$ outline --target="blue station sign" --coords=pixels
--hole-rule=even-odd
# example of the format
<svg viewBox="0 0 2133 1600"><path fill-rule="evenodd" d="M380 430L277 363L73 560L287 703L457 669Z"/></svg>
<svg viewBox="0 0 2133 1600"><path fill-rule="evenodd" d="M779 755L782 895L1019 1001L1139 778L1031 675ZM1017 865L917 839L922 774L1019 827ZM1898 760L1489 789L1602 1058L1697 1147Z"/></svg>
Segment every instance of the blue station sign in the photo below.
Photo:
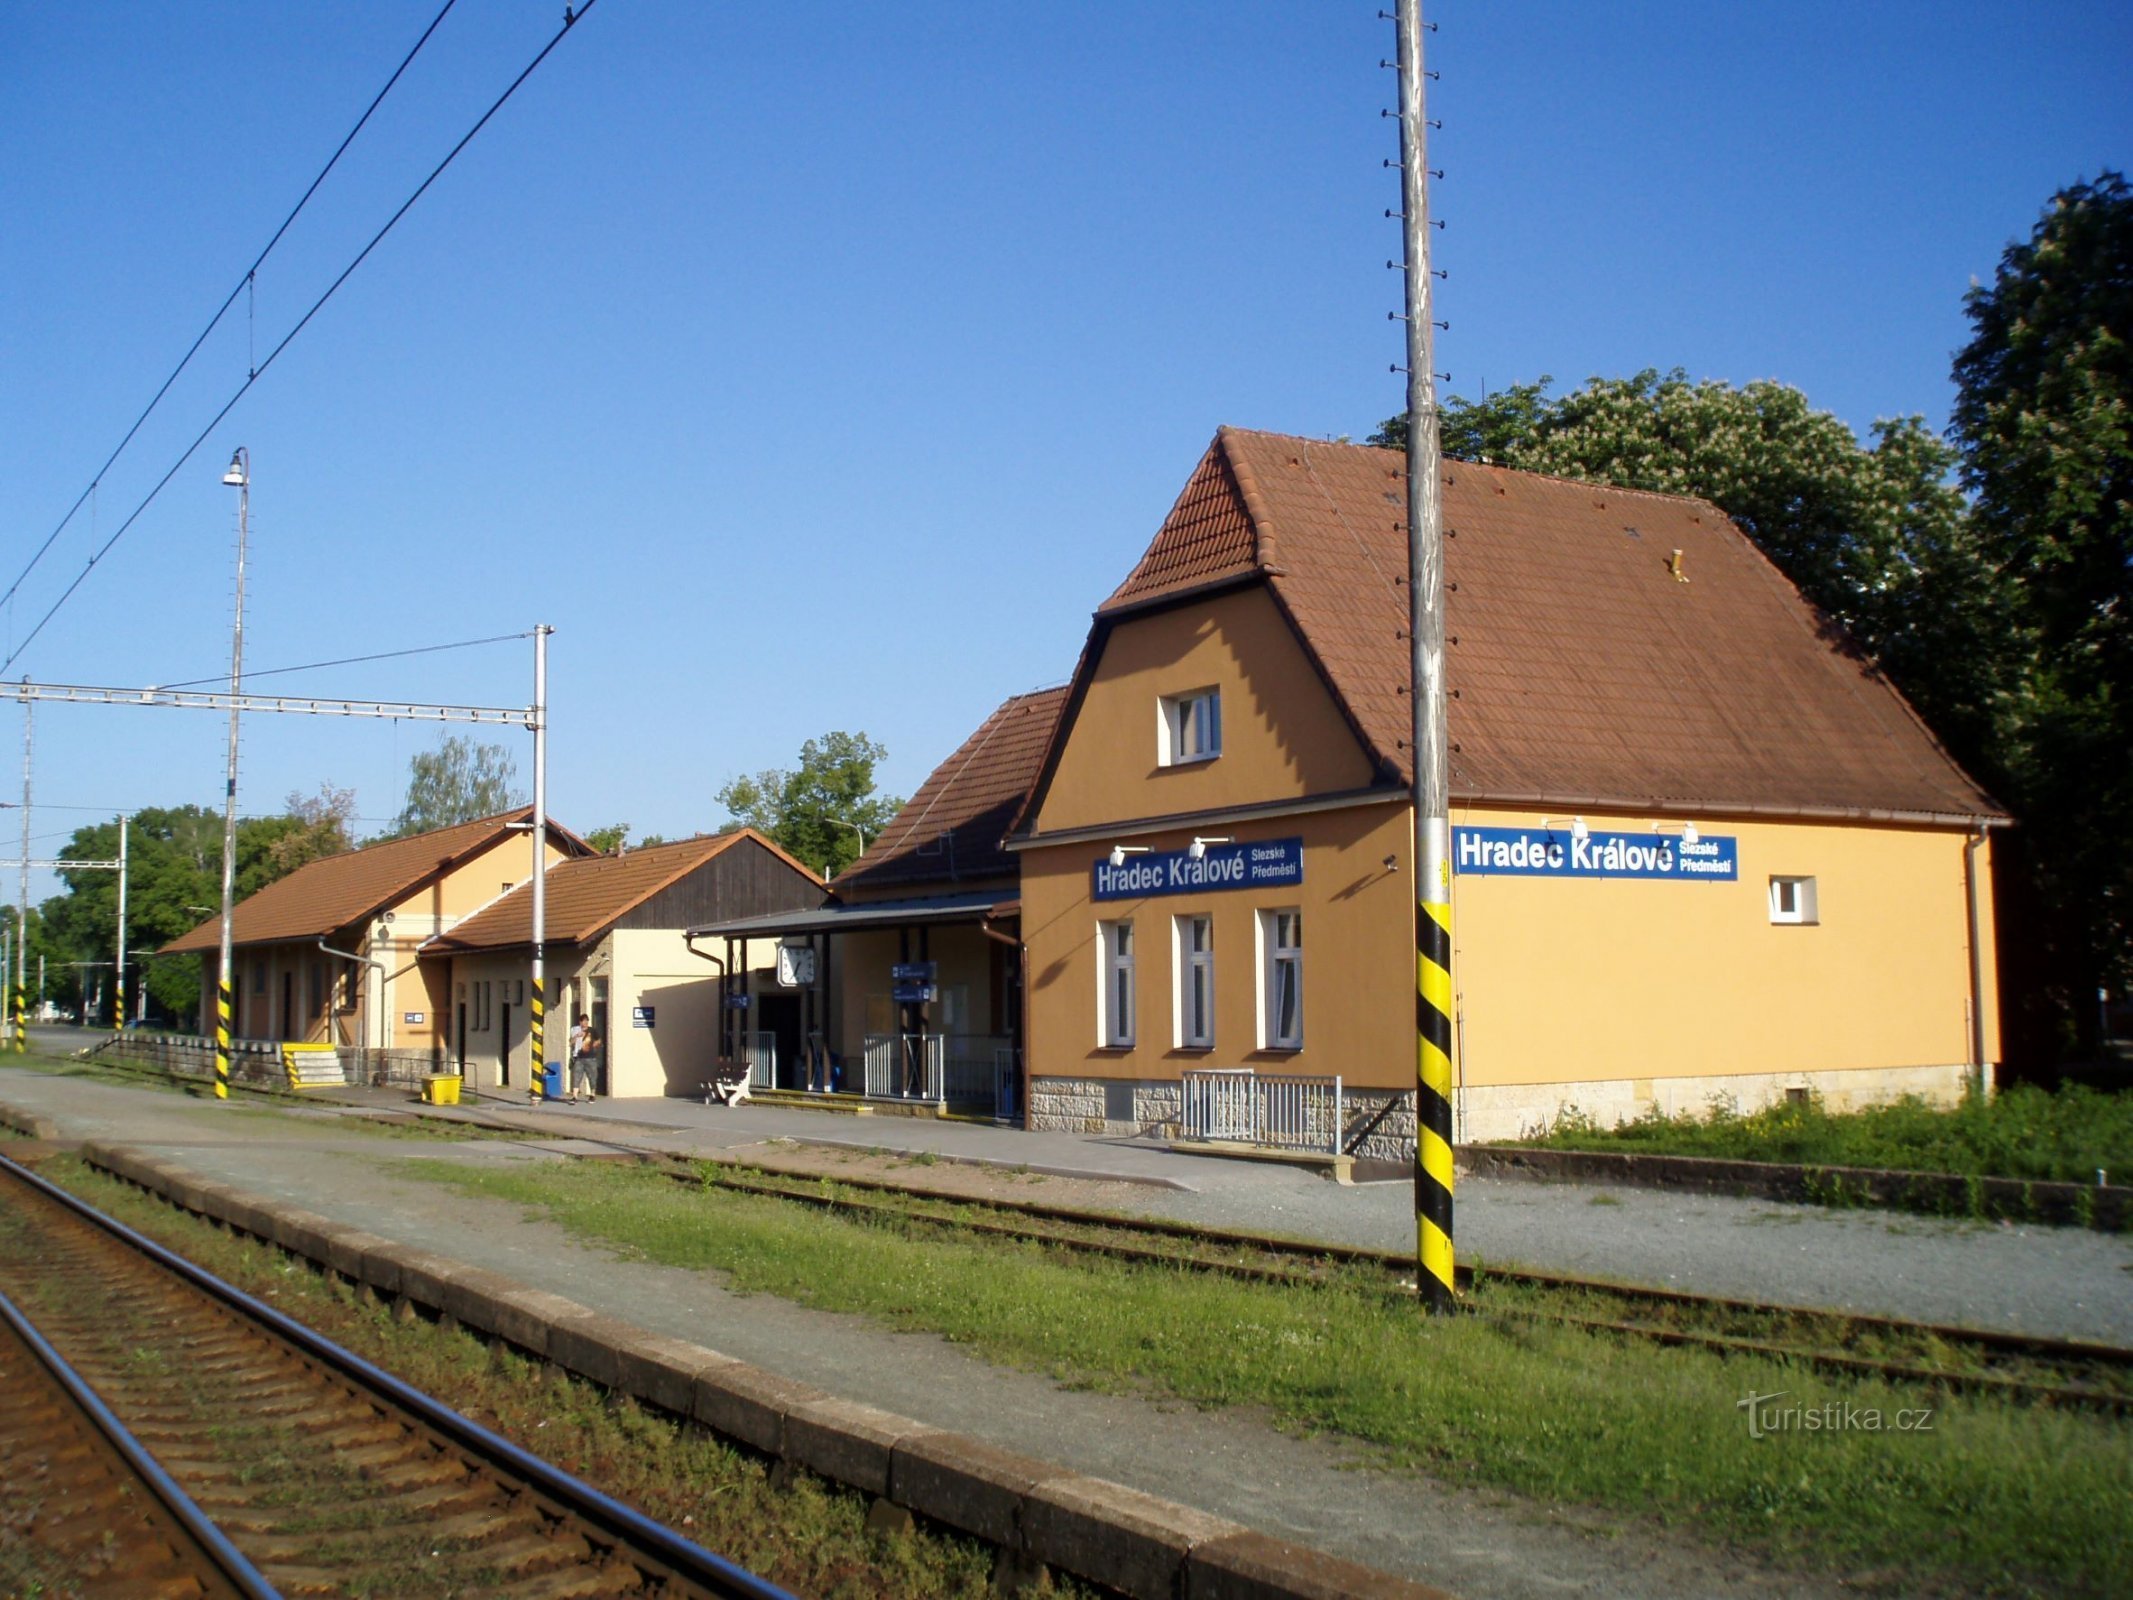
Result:
<svg viewBox="0 0 2133 1600"><path fill-rule="evenodd" d="M1300 885L1303 879L1303 840L1289 839L1208 846L1196 860L1189 850L1130 855L1115 867L1108 856L1097 859L1092 868L1092 897L1099 902L1201 892Z"/></svg>
<svg viewBox="0 0 2133 1600"><path fill-rule="evenodd" d="M1453 866L1457 874L1724 882L1738 881L1737 838L1701 836L1693 843L1675 834L1633 834L1592 832L1582 841L1564 829L1459 827L1453 830Z"/></svg>

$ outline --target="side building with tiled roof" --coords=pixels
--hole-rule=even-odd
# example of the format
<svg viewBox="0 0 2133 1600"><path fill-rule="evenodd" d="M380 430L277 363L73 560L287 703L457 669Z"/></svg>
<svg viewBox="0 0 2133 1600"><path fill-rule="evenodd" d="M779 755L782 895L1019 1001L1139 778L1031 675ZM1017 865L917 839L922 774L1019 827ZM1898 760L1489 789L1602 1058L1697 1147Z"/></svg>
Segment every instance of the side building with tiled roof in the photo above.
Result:
<svg viewBox="0 0 2133 1600"><path fill-rule="evenodd" d="M1889 685L1720 512L1707 503L1453 461L1444 467L1458 1138L1512 1136L1573 1106L1603 1118L1816 1091L1838 1106L1913 1092L1950 1100L1998 1056L1988 832L2006 820ZM1031 796L1009 839L1021 862L1032 1125L1123 1129L1175 1122L1215 1080L1340 1079L1349 1133L1414 1086L1414 963L1405 458L1399 453L1223 428L1135 569L1099 608ZM1412 1119L1400 1107L1375 1124L1366 1154L1412 1147Z"/></svg>
<svg viewBox="0 0 2133 1600"><path fill-rule="evenodd" d="M446 1037L445 998L416 960L421 943L532 876L531 806L313 861L236 904L232 916L232 1038L332 1045L419 1071L443 1061ZM214 1016L221 928L217 916L166 945L168 953L197 953L203 956L202 1016ZM592 853L583 840L550 820L542 855L550 863Z"/></svg>
<svg viewBox="0 0 2133 1600"><path fill-rule="evenodd" d="M825 896L822 881L753 828L655 846L561 861L548 872L545 888L545 972L550 1002L546 1058L556 1066L567 1061L569 1029L580 1015L590 1017L599 1041L595 1093L629 1098L703 1094L721 1061L743 1056L751 1018L727 997L774 991L775 943L762 940L708 956L691 948L684 930L710 918L753 916L818 906ZM525 1093L532 1088L524 1009L532 939L531 883L516 887L424 943L419 955L431 989L447 998L446 1060L472 1091Z"/></svg>
<svg viewBox="0 0 2133 1600"><path fill-rule="evenodd" d="M1018 862L1003 840L1026 802L1066 695L1063 687L1010 697L939 766L811 911L709 923L691 931L696 939L777 939L797 955L783 967L810 975L796 990L800 1018L776 1034L774 1051L759 1064L758 1087L894 1098L918 1098L1012 1120L1022 1104L1023 988ZM771 996L752 1000L759 1013Z"/></svg>

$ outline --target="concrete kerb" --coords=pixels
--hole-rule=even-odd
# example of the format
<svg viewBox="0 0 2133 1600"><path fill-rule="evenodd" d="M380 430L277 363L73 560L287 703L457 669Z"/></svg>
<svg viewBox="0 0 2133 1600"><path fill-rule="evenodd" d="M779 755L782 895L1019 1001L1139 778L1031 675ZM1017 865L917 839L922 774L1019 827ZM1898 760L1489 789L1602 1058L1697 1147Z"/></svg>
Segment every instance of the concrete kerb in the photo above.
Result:
<svg viewBox="0 0 2133 1600"><path fill-rule="evenodd" d="M1453 1600L1444 1591L1248 1530L1195 1545L1186 1562L1181 1600Z"/></svg>
<svg viewBox="0 0 2133 1600"><path fill-rule="evenodd" d="M406 1298L607 1387L686 1417L766 1456L904 1508L937 1524L1142 1600L1314 1600L1337 1594L1377 1600L1443 1600L1433 1590L1255 1534L1225 1519L826 1393L686 1341L659 1335L508 1277L342 1226L308 1212L283 1212L227 1185L208 1182L135 1148L90 1144L85 1160L203 1216L242 1229L386 1295Z"/></svg>
<svg viewBox="0 0 2133 1600"><path fill-rule="evenodd" d="M27 1138L49 1142L57 1141L60 1136L57 1124L50 1119L19 1110L10 1106L0 1105L0 1124Z"/></svg>
<svg viewBox="0 0 2133 1600"><path fill-rule="evenodd" d="M1242 1525L1100 1479L1075 1474L1036 1486L1023 1504L1023 1521L1028 1554L1045 1564L1075 1572L1130 1596L1167 1598L1180 1592L1187 1558L1195 1546L1248 1531Z"/></svg>

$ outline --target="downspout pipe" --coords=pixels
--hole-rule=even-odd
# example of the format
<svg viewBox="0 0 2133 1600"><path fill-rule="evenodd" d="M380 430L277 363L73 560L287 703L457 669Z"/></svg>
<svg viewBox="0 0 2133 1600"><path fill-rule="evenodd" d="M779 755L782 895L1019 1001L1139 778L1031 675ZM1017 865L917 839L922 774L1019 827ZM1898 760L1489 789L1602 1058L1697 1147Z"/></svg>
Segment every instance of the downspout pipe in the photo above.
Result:
<svg viewBox="0 0 2133 1600"><path fill-rule="evenodd" d="M1981 946L1979 898L1981 890L1978 851L1988 838L1989 819L1976 817L1966 838L1964 855L1969 965L1970 1007L1969 1071L1972 1091L1981 1101L1993 1091L1986 1056L1984 953Z"/></svg>
<svg viewBox="0 0 2133 1600"><path fill-rule="evenodd" d="M375 1001L380 1007L383 1003L383 992L387 971L386 963L374 957L360 955L332 948L322 936L317 942L317 947L330 956L352 963L371 967L377 975ZM359 1021L358 1036L358 1052L359 1074L365 1085L369 1084L370 1074L368 1068L368 1025Z"/></svg>

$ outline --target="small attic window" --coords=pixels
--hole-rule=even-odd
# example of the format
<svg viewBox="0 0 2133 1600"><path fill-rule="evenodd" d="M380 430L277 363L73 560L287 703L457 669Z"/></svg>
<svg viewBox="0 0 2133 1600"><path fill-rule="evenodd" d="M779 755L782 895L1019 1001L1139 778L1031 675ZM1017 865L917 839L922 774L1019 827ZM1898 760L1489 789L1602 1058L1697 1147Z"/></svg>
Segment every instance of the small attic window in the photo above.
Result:
<svg viewBox="0 0 2133 1600"><path fill-rule="evenodd" d="M1769 880L1769 907L1771 923L1785 925L1814 925L1819 922L1816 878L1810 876L1772 875Z"/></svg>
<svg viewBox="0 0 2133 1600"><path fill-rule="evenodd" d="M1159 698L1159 765L1166 767L1211 760L1221 755L1220 690L1207 688L1180 695Z"/></svg>

